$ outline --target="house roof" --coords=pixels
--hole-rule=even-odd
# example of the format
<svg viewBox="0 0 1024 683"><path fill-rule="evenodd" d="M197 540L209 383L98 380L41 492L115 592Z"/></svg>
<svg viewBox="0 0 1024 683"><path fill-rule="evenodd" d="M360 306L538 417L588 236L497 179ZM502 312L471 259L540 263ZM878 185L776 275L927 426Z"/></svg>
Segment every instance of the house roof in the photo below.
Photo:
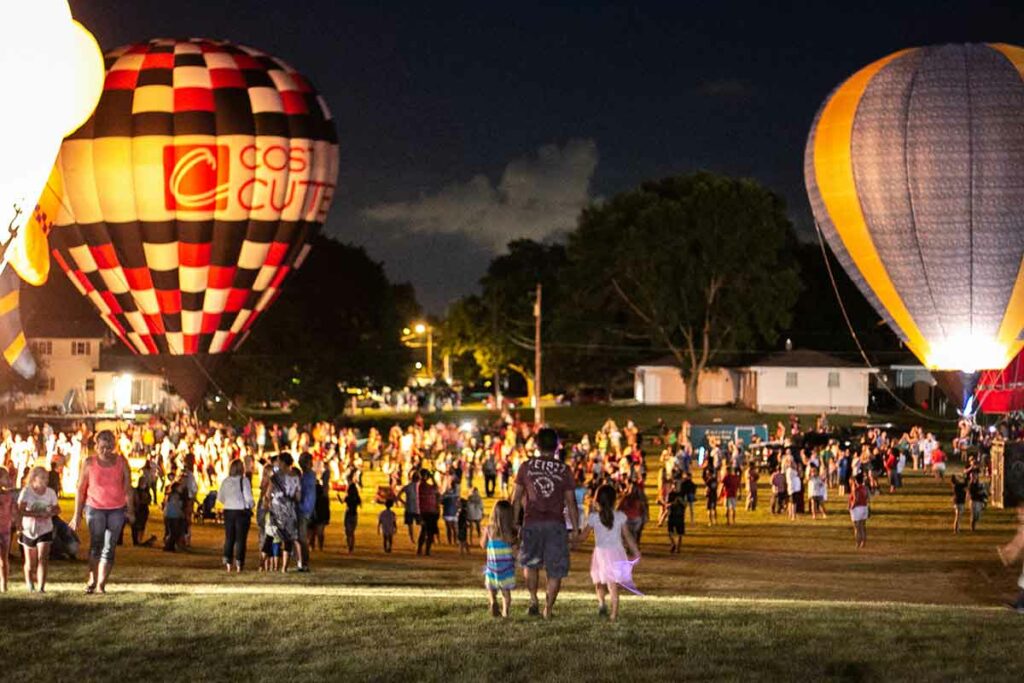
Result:
<svg viewBox="0 0 1024 683"><path fill-rule="evenodd" d="M796 350L778 352L764 357L750 364L753 367L817 368L857 368L866 369L862 363L856 363L818 351L806 349L794 349Z"/></svg>
<svg viewBox="0 0 1024 683"><path fill-rule="evenodd" d="M726 351L717 353L709 364L707 368L739 368L748 367L762 355L758 353ZM673 355L667 354L638 364L632 367L664 367L679 368L680 364Z"/></svg>

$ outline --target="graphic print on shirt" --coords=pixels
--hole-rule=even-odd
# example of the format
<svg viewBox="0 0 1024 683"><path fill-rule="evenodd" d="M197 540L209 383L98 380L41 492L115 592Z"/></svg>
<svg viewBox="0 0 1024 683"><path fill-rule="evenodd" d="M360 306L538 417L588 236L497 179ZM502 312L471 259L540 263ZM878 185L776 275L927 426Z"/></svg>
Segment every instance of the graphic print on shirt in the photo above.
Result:
<svg viewBox="0 0 1024 683"><path fill-rule="evenodd" d="M544 498L550 498L554 492L555 488L555 484L550 477L544 475L534 476L533 482L535 490Z"/></svg>

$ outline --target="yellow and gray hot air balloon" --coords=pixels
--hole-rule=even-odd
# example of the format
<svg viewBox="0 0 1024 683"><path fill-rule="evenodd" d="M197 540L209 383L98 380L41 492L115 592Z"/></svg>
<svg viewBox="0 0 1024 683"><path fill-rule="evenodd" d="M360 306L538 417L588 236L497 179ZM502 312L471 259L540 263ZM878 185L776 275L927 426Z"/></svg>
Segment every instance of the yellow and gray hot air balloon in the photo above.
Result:
<svg viewBox="0 0 1024 683"><path fill-rule="evenodd" d="M1024 49L1006 44L966 44L905 49L877 61L851 76L829 95L815 118L805 151L805 182L816 221L840 263L870 302L917 357L943 381L954 379L968 396L978 370L1004 368L1024 345Z"/></svg>

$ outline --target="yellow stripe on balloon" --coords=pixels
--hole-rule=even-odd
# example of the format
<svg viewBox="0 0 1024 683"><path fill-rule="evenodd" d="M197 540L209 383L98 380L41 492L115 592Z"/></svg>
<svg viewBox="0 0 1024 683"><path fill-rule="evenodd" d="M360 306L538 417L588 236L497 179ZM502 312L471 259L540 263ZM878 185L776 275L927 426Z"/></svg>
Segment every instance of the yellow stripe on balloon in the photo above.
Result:
<svg viewBox="0 0 1024 683"><path fill-rule="evenodd" d="M16 288L9 292L0 299L0 317L17 309L19 305L20 290Z"/></svg>
<svg viewBox="0 0 1024 683"><path fill-rule="evenodd" d="M989 43L989 47L1002 53L1013 65L1024 79L1024 48L1019 47L1012 45L1000 43Z"/></svg>
<svg viewBox="0 0 1024 683"><path fill-rule="evenodd" d="M856 73L837 89L824 108L814 131L814 169L817 186L830 218L847 251L868 285L902 332L911 351L923 361L929 357L929 346L895 287L880 257L869 232L858 197L852 162L852 138L855 115L861 99L871 80L881 69L894 60L916 50L912 48L894 53L873 63Z"/></svg>
<svg viewBox="0 0 1024 683"><path fill-rule="evenodd" d="M19 332L16 338L8 346L3 353L4 357L10 365L13 365L26 346L26 340L24 332Z"/></svg>
<svg viewBox="0 0 1024 683"><path fill-rule="evenodd" d="M10 246L9 263L23 280L35 286L40 286L47 281L50 268L50 250L47 236L60 211L63 191L63 179L59 169L55 164L44 187L32 214L25 223L21 232Z"/></svg>
<svg viewBox="0 0 1024 683"><path fill-rule="evenodd" d="M1006 365L1024 348L1024 339L1020 339L1024 332L1024 260L1022 260L1014 287L1002 322L998 334L998 341L1007 347ZM1024 48L1006 44L994 43L988 46L1002 53L1013 65L1024 80Z"/></svg>

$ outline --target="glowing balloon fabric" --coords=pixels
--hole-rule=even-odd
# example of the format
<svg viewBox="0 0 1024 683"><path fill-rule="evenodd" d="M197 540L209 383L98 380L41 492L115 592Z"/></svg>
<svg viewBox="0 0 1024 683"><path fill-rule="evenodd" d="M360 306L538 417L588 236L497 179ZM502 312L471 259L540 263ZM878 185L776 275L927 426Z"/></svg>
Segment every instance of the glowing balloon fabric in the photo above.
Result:
<svg viewBox="0 0 1024 683"><path fill-rule="evenodd" d="M0 352L11 367L26 379L37 371L22 329L19 306L21 281L40 286L48 279L50 262L47 234L57 213L61 192L59 174L52 174L53 164L64 135L74 131L90 116L103 89L103 58L93 36L73 19L65 0L0 3L0 79L6 96L0 115L0 247L3 251L0 263Z"/></svg>
<svg viewBox="0 0 1024 683"><path fill-rule="evenodd" d="M114 333L137 354L179 356L228 352L240 342L256 318L272 302L289 273L303 263L309 239L326 218L335 185L338 162L337 136L328 108L307 80L286 63L250 48L204 39L149 41L108 52L104 93L92 118L62 145L58 165L64 177L66 211L61 212L51 237L55 257L80 292L91 300Z"/></svg>
<svg viewBox="0 0 1024 683"><path fill-rule="evenodd" d="M1004 368L1024 344L1024 50L1013 46L973 44L908 49L883 58L850 77L827 98L815 120L805 151L805 180L814 215L832 250L855 283L904 342L929 368L967 371Z"/></svg>

